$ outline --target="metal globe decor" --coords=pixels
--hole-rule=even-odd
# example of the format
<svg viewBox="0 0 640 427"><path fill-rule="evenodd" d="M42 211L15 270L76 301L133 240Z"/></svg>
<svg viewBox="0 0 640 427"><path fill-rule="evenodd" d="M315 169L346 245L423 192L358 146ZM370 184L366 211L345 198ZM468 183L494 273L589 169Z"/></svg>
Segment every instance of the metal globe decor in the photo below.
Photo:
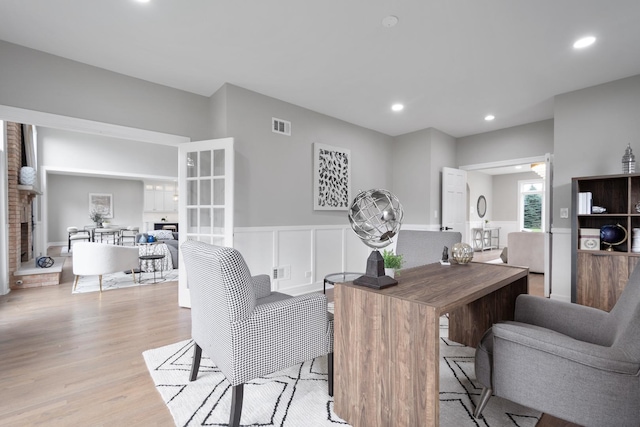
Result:
<svg viewBox="0 0 640 427"><path fill-rule="evenodd" d="M397 197L389 191L382 189L371 189L359 193L351 204L348 215L351 227L364 244L374 249L368 259L366 274L354 280L354 284L380 289L391 286L396 285L397 281L384 274L384 261L378 249L383 248L392 243L392 239L399 231L403 217L403 209Z"/></svg>

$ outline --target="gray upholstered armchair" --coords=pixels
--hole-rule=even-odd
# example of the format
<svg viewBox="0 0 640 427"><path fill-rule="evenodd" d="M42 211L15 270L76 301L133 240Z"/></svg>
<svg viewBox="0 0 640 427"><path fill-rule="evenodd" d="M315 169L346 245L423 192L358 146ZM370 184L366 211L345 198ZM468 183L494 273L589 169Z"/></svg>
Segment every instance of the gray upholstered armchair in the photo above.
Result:
<svg viewBox="0 0 640 427"><path fill-rule="evenodd" d="M333 317L327 310L326 296L318 293L294 297L271 291L270 278L266 275L252 277L242 256L237 250L189 240L181 245L191 297L192 337L195 343L190 380L194 381L197 377L202 352L209 357L218 367L232 385L232 402L229 426L238 426L242 408L243 384L250 380L323 355L328 354L328 394L333 396Z"/></svg>
<svg viewBox="0 0 640 427"><path fill-rule="evenodd" d="M495 324L485 335L476 350L475 370L477 378L484 388L474 415L479 417L492 393L509 400L571 422L586 426L639 426L640 412L640 267L636 267L624 291L610 313L585 306L525 295L519 296L516 303L515 321Z"/></svg>
<svg viewBox="0 0 640 427"><path fill-rule="evenodd" d="M451 249L454 244L461 242L462 236L460 232L446 231L448 232L434 231L400 230L397 239L396 253L403 255L403 268L409 268L438 262L442 257L443 249L446 245L449 251L448 254L451 255Z"/></svg>

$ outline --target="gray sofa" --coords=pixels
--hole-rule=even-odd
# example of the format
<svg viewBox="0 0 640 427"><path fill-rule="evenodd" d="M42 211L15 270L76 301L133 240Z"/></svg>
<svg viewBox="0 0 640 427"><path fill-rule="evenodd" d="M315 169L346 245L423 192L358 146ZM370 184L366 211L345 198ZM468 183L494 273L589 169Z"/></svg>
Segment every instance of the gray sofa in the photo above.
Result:
<svg viewBox="0 0 640 427"><path fill-rule="evenodd" d="M451 255L451 249L454 244L461 242L462 236L460 232L444 231L429 231L401 230L398 234L397 240L396 253L403 255L403 268L409 268L438 262L442 257L443 247L447 245L449 256Z"/></svg>
<svg viewBox="0 0 640 427"><path fill-rule="evenodd" d="M173 265L174 269L178 268L179 254L179 242L178 238L179 234L178 232L172 232L173 236L173 239L159 239L158 241L162 242L166 244L171 255ZM149 238L147 233L137 233L135 239L136 244L139 242L141 237L144 237L145 241Z"/></svg>

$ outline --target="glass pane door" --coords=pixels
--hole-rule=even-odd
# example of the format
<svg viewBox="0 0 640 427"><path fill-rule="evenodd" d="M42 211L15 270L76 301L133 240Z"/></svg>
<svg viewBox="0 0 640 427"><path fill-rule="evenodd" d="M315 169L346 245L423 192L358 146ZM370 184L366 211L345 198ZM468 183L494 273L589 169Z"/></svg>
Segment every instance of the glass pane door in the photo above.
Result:
<svg viewBox="0 0 640 427"><path fill-rule="evenodd" d="M179 156L180 160L179 175L180 194L185 195L180 200L179 208L180 218L179 226L180 232L180 244L187 240L196 240L219 246L233 247L233 137L215 140L203 141L182 144L179 148ZM189 308L190 304L189 292L186 281L186 273L180 259L179 305Z"/></svg>

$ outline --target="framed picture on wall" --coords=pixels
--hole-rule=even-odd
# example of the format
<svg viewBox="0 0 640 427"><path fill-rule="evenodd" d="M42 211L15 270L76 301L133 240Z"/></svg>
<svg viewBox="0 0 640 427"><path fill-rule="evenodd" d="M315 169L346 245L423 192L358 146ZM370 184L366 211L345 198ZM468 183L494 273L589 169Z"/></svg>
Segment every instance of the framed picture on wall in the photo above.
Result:
<svg viewBox="0 0 640 427"><path fill-rule="evenodd" d="M95 211L101 213L104 218L113 218L113 199L112 194L104 193L89 193L89 212Z"/></svg>
<svg viewBox="0 0 640 427"><path fill-rule="evenodd" d="M314 210L348 210L351 202L351 167L350 150L318 143L314 143L314 189L313 200Z"/></svg>

